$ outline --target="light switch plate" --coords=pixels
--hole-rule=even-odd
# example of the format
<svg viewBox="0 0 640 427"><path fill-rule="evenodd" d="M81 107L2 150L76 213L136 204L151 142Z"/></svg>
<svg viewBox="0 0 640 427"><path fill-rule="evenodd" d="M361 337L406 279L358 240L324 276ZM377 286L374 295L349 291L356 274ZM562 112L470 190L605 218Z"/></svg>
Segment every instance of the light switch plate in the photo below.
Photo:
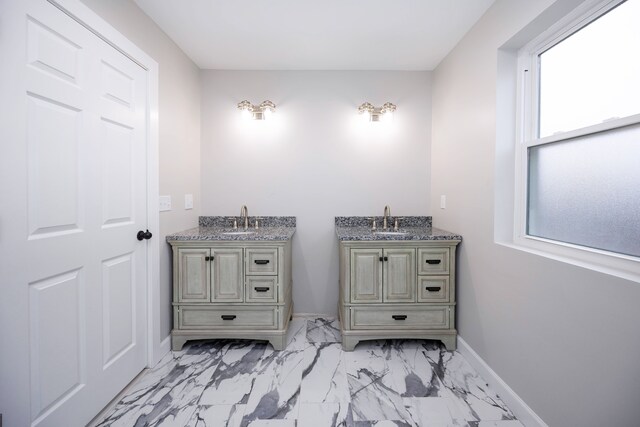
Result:
<svg viewBox="0 0 640 427"><path fill-rule="evenodd" d="M185 194L185 198L184 205L185 210L192 209L193 209L193 195L191 194Z"/></svg>
<svg viewBox="0 0 640 427"><path fill-rule="evenodd" d="M172 209L171 204L171 196L160 196L159 199L159 210L160 212L165 211L169 211Z"/></svg>
<svg viewBox="0 0 640 427"><path fill-rule="evenodd" d="M446 207L446 197L445 195L441 195L440 198L440 207L441 209L445 209Z"/></svg>

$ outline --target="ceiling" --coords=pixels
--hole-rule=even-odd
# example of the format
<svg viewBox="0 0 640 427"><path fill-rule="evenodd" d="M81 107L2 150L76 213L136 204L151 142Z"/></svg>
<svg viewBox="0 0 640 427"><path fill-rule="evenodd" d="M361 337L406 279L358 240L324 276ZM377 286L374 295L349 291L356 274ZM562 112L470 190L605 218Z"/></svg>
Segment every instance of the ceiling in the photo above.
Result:
<svg viewBox="0 0 640 427"><path fill-rule="evenodd" d="M177 44L200 68L238 70L432 70L447 54L490 6L494 0L230 0L134 0Z"/></svg>

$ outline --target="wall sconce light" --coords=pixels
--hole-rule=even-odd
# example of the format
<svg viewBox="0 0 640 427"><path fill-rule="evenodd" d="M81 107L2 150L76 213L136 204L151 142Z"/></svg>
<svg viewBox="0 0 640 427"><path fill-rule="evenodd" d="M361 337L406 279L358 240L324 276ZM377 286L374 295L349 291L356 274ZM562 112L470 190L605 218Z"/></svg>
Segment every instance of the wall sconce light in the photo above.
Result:
<svg viewBox="0 0 640 427"><path fill-rule="evenodd" d="M389 121L393 119L393 114L397 107L393 104L389 102L384 103L382 107L376 108L370 102L365 102L358 107L358 113L362 116L364 121L370 122Z"/></svg>
<svg viewBox="0 0 640 427"><path fill-rule="evenodd" d="M257 106L252 104L246 100L242 100L237 106L242 113L243 117L250 118L254 120L265 120L270 114L275 113L276 106L272 101L266 100Z"/></svg>

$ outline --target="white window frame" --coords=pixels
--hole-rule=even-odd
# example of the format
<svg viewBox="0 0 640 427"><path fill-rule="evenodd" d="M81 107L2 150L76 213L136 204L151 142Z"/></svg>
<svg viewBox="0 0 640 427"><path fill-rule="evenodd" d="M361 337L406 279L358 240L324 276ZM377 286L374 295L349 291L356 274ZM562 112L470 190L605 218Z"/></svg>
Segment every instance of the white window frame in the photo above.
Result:
<svg viewBox="0 0 640 427"><path fill-rule="evenodd" d="M601 123L570 131L539 138L538 133L540 80L539 55L625 1L623 0L589 0L527 44L518 53L517 70L519 74L517 92L515 168L513 239L515 245L533 253L632 280L640 282L640 258L563 242L527 235L528 149L532 147L576 138L640 123L640 114Z"/></svg>

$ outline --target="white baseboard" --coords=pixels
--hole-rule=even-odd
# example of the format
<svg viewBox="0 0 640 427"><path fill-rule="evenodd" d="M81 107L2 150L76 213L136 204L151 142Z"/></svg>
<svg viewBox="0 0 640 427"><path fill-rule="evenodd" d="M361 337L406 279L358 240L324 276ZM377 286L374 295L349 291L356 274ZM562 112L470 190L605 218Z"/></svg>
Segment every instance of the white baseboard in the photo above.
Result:
<svg viewBox="0 0 640 427"><path fill-rule="evenodd" d="M469 363L502 399L512 411L519 421L527 427L549 427L514 391L462 338L458 335L458 350L465 358Z"/></svg>
<svg viewBox="0 0 640 427"><path fill-rule="evenodd" d="M332 318L330 319L338 318L336 317L338 316L324 313L294 313L293 316L295 318Z"/></svg>
<svg viewBox="0 0 640 427"><path fill-rule="evenodd" d="M165 339L161 341L160 345L157 351L157 356L155 363L156 364L161 361L164 356L170 351L171 347L171 337L170 335L165 338Z"/></svg>

